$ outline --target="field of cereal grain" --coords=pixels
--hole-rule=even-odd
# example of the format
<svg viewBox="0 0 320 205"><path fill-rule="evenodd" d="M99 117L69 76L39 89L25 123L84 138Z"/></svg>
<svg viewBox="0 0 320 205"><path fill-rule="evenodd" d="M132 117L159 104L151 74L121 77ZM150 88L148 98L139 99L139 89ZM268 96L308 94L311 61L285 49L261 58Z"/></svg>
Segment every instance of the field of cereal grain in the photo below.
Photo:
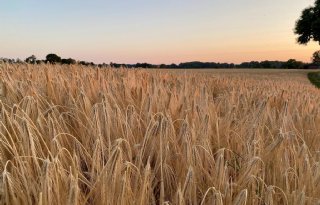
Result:
<svg viewBox="0 0 320 205"><path fill-rule="evenodd" d="M45 65L17 65L1 64L0 69L0 204L142 204L211 204L220 205L293 204L317 204L320 200L320 91L307 81L307 71L291 70L153 70L100 69L77 66Z"/></svg>

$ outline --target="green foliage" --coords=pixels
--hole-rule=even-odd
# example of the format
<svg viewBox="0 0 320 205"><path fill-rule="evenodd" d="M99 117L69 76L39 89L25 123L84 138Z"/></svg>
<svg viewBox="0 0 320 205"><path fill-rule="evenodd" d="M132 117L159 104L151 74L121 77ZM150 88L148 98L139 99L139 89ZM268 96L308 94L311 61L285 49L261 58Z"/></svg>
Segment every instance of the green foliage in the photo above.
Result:
<svg viewBox="0 0 320 205"><path fill-rule="evenodd" d="M297 41L301 44L306 44L311 40L317 41L320 45L320 0L316 0L315 5L311 7L307 8L303 10L300 18L296 23L295 29L294 33L298 35Z"/></svg>
<svg viewBox="0 0 320 205"><path fill-rule="evenodd" d="M31 56L25 59L25 61L26 63L35 64L37 60L35 55L31 55Z"/></svg>
<svg viewBox="0 0 320 205"><path fill-rule="evenodd" d="M312 59L313 63L317 65L320 65L320 50L315 52L314 53Z"/></svg>
<svg viewBox="0 0 320 205"><path fill-rule="evenodd" d="M76 60L72 59L73 58L69 58L67 59L62 59L61 62L62 64L66 64L71 65L72 64L76 64Z"/></svg>
<svg viewBox="0 0 320 205"><path fill-rule="evenodd" d="M56 63L60 63L61 61L61 57L55 54L48 54L46 57L46 61L53 64Z"/></svg>
<svg viewBox="0 0 320 205"><path fill-rule="evenodd" d="M135 67L140 68L156 68L156 66L148 63L137 63L135 66Z"/></svg>
<svg viewBox="0 0 320 205"><path fill-rule="evenodd" d="M311 83L315 85L316 87L320 88L320 72L310 72L312 73L308 73L308 77Z"/></svg>
<svg viewBox="0 0 320 205"><path fill-rule="evenodd" d="M283 64L283 68L294 69L300 69L304 67L304 63L300 61L298 61L294 59L290 59L285 63Z"/></svg>
<svg viewBox="0 0 320 205"><path fill-rule="evenodd" d="M96 65L92 62L80 61L79 64L81 65L90 66L94 66Z"/></svg>
<svg viewBox="0 0 320 205"><path fill-rule="evenodd" d="M177 67L178 68L189 68L193 69L210 68L234 68L235 66L234 64L224 63L207 62L203 62L195 61L193 62L189 62L181 63L177 66L173 65L170 66L173 68Z"/></svg>

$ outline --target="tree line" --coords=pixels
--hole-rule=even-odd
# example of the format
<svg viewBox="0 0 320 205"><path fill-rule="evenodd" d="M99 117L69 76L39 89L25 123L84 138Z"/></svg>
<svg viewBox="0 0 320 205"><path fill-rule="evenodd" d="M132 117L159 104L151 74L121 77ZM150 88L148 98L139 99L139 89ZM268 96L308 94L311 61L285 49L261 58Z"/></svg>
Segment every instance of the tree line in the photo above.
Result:
<svg viewBox="0 0 320 205"><path fill-rule="evenodd" d="M313 56L311 64L298 61L294 59L290 59L287 61L267 61L269 60L261 61L256 61L244 62L239 64L229 63L207 62L194 61L190 62L185 62L178 64L161 64L139 63L134 64L114 63L112 62L108 64L106 63L96 64L93 62L82 61L78 61L72 58L63 58L55 54L48 54L44 60L37 59L35 55L32 55L28 57L23 61L19 59L0 58L0 62L1 61L8 63L17 63L40 64L44 63L55 64L62 64L73 65L77 64L85 66L112 67L118 68L122 67L127 68L158 68L181 69L191 69L214 68L260 68L289 69L293 69L314 68L320 66L320 51L316 51Z"/></svg>
<svg viewBox="0 0 320 205"><path fill-rule="evenodd" d="M229 63L204 62L197 61L180 63L181 64L171 64L167 65L165 64L157 65L145 63L139 63L134 65L130 65L133 67L150 68L165 68L180 69L178 68L185 69L195 69L214 68L218 69L219 68L260 68L289 69L298 69L309 68L309 66L314 64L305 63L298 61L294 59L290 59L287 61L267 61L269 60L263 61L256 61L244 62L239 64Z"/></svg>

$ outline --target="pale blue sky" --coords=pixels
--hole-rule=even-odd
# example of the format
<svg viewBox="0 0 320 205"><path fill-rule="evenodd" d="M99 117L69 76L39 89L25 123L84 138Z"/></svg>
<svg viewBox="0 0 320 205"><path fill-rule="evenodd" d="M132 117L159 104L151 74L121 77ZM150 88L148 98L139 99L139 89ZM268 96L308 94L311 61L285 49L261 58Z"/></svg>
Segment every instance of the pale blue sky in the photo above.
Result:
<svg viewBox="0 0 320 205"><path fill-rule="evenodd" d="M18 57L22 59L34 53L38 58L44 58L46 54L52 52L62 56L98 62L117 62L132 63L139 62L166 63L198 60L205 61L236 62L255 60L286 60L291 57L308 62L313 51L319 49L319 45L312 43L307 46L296 45L293 30L295 22L304 8L313 4L314 0L192 0L172 0L100 1L96 0L88 1L75 0L37 1L0 0L0 56L14 58Z"/></svg>

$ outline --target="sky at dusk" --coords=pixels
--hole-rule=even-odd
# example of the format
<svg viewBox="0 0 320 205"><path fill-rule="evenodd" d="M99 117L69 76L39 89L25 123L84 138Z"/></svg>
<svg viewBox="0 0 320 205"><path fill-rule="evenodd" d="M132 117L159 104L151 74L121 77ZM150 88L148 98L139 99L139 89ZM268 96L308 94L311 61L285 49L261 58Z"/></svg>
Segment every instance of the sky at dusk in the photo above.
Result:
<svg viewBox="0 0 320 205"><path fill-rule="evenodd" d="M238 63L244 61L259 60L286 60L293 58L307 62L309 61L313 52L320 49L319 45L313 42L306 46L298 45L293 31L295 23L304 8L313 4L314 0L154 0L124 0L120 1L78 0L58 0L52 1L28 0L0 0L0 57L17 58L24 59L32 54L44 59L47 53L55 53L65 58L70 57L80 60L93 61L97 63L108 62L127 63L146 62L159 64L164 63L176 63L190 61L200 61Z"/></svg>

